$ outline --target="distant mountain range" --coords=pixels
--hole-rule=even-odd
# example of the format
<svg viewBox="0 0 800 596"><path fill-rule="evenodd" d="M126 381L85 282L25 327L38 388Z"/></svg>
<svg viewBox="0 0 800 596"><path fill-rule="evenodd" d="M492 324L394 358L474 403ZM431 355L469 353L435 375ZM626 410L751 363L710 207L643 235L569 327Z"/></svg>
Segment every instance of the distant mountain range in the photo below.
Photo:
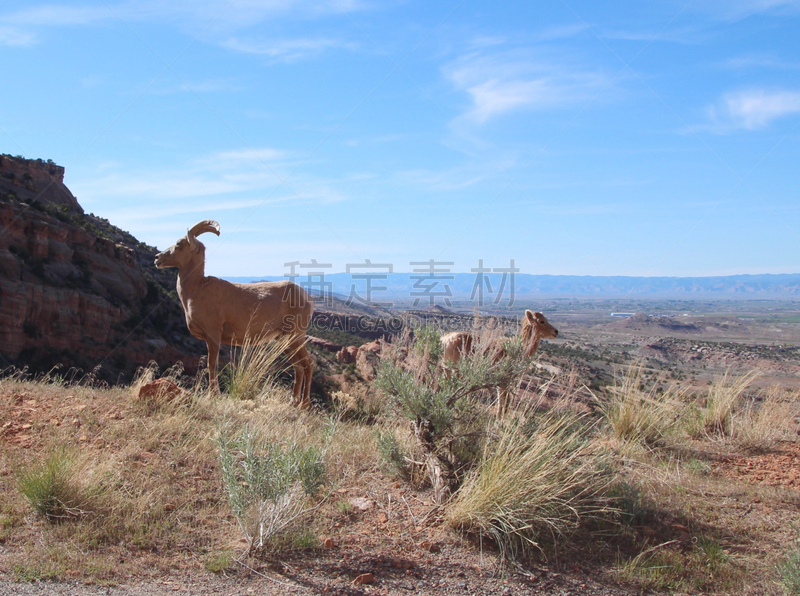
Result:
<svg viewBox="0 0 800 596"><path fill-rule="evenodd" d="M673 298L696 299L705 298L728 299L800 299L800 274L768 274L703 277L652 277L543 275L515 274L514 279L515 300L548 297L584 297ZM380 291L374 290L371 297L374 302L406 302L420 298L422 306L429 303L426 292L437 294L436 304L441 304L449 289L451 299L457 301L478 300L478 292L472 297L476 287L476 273L436 274L437 278L420 279L424 275L417 273L391 273L385 279L373 278L370 282L373 288L386 287ZM319 292L322 281L333 294L348 296L353 286L358 296L365 297L367 281L344 272L313 277L310 288ZM485 274L483 282L483 303L490 303L495 299L503 281L501 274ZM281 276L231 277L225 279L242 283L286 279ZM505 279L502 302L507 302L510 292L510 276ZM294 280L308 287L306 273ZM365 275L362 270L355 275Z"/></svg>

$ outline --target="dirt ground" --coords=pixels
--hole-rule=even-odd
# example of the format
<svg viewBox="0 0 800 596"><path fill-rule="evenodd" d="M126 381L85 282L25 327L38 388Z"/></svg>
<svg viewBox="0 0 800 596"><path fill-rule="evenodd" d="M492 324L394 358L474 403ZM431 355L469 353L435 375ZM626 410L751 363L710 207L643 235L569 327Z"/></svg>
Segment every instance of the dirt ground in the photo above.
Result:
<svg viewBox="0 0 800 596"><path fill-rule="evenodd" d="M646 468L656 497L666 502L659 511L646 511L618 538L592 536L593 528L579 530L568 549L547 551L515 564L502 564L494 546L454 534L442 524L442 511L427 491L417 490L372 466L335 488L310 525L315 543L282 549L278 554L242 565L231 562L216 572L209 571L208 557L218 552L243 553L245 544L224 499L219 472L213 464L188 456L176 462L171 451L157 441L133 443L125 435L128 423L148 426L148 420L131 407L126 394L100 393L41 384L0 394L0 495L16 495L16 503L0 503L0 596L59 594L74 596L105 594L116 596L182 594L417 594L466 595L581 594L603 596L650 593L780 594L773 566L793 538L791 524L800 523L800 443L784 442L769 451L755 453L688 446L668 471L631 461L630 468ZM161 506L182 534L137 548L130 544L105 544L87 552L64 555L57 542L70 539L67 523L54 530L25 507L14 488L14 467L37 457L53 435L99 457L119 458L131 473L146 469L170 479ZM682 565L697 567L679 590L648 580L662 566L658 559L631 576L620 573L621 561L631 559L633 545L643 553L670 554L667 563L679 571ZM710 541L719 546L721 559L738 574L737 589L702 587L715 585L713 561L699 556L700 545ZM19 571L35 565L36 559L54 551L67 560L57 572L31 576ZM708 356L689 348L698 363Z"/></svg>

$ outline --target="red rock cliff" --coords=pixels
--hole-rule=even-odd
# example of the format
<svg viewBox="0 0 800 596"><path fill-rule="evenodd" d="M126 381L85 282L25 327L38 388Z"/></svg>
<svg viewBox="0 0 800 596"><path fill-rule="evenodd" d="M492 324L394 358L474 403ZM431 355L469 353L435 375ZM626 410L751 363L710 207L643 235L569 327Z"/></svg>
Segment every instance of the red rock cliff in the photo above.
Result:
<svg viewBox="0 0 800 596"><path fill-rule="evenodd" d="M0 362L41 371L58 364L78 367L88 372L101 364L100 376L111 381L130 376L135 367L154 360L164 367L181 360L192 372L197 366L205 345L188 335L180 305L174 295L175 272L157 270L153 265L155 250L99 218L85 214L63 182L64 169L51 163L0 156Z"/></svg>

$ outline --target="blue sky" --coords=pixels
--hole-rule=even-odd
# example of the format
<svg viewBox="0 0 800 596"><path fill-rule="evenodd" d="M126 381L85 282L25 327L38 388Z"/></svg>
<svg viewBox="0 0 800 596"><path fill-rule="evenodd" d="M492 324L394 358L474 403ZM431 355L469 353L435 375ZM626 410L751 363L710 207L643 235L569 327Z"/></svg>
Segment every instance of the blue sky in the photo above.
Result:
<svg viewBox="0 0 800 596"><path fill-rule="evenodd" d="M416 2L241 0L60 2L0 0L0 152L52 159L67 168L66 181L85 209L164 249L198 220L212 218L221 223L222 237L202 236L208 248L207 273L225 276L282 275L287 261L331 263L334 272L356 262L393 263L395 271L411 271L410 261L453 261L452 270L466 272L475 266L507 267L511 258L524 273L600 275L710 275L800 272L800 0L693 0L601 3L581 0L491 3L474 1Z"/></svg>

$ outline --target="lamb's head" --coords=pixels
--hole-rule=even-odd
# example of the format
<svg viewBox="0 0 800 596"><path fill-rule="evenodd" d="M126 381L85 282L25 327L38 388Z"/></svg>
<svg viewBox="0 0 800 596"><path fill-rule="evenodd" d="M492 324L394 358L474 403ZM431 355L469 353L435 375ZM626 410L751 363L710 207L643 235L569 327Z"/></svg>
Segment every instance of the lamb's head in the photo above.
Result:
<svg viewBox="0 0 800 596"><path fill-rule="evenodd" d="M525 317L522 328L529 327L531 336L535 337L552 339L558 337L558 330L550 324L541 312L534 312L530 310L526 310Z"/></svg>
<svg viewBox="0 0 800 596"><path fill-rule="evenodd" d="M168 249L156 255L155 264L158 268L175 267L183 267L198 259L204 259L205 246L195 238L200 234L207 232L213 233L219 236L219 225L216 221L210 220L203 220L188 230L186 236L177 241L175 244Z"/></svg>

